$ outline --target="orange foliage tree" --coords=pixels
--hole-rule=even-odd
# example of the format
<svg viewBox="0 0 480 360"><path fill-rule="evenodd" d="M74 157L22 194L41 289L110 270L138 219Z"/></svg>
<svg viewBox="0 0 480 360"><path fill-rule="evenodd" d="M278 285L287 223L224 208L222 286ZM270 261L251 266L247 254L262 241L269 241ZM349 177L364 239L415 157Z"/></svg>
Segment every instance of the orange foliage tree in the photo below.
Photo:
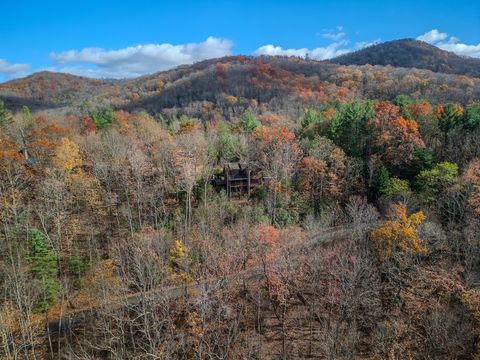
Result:
<svg viewBox="0 0 480 360"><path fill-rule="evenodd" d="M277 202L277 196L281 189L282 184L289 181L295 166L302 153L297 141L294 133L286 128L275 125L271 127L262 126L256 129L255 134L257 142L258 159L266 175L270 178L269 188L272 196L271 201L271 210L270 210L272 222L275 222Z"/></svg>
<svg viewBox="0 0 480 360"><path fill-rule="evenodd" d="M399 108L389 102L379 102L375 104L375 116L369 121L368 125L373 137L373 145L378 149L385 164L389 165L390 169L397 168L410 164L414 159L415 149L424 148L425 145L419 133L416 120L408 120L399 115Z"/></svg>
<svg viewBox="0 0 480 360"><path fill-rule="evenodd" d="M370 233L370 235L381 258L389 258L396 250L422 254L427 252L427 250L418 237L417 232L417 228L425 219L423 212L416 212L407 217L407 211L404 204L395 204L393 207L393 214L392 219L385 221Z"/></svg>
<svg viewBox="0 0 480 360"><path fill-rule="evenodd" d="M260 224L255 228L253 236L257 247L257 254L265 266L265 261L274 257L277 251L280 244L280 235L277 229L271 225L265 224Z"/></svg>
<svg viewBox="0 0 480 360"><path fill-rule="evenodd" d="M341 190L338 184L338 177L336 173L329 168L326 161L317 159L311 156L304 157L300 163L298 184L301 191L308 196L312 204L319 198L321 200L327 198L325 197L333 198L341 194Z"/></svg>

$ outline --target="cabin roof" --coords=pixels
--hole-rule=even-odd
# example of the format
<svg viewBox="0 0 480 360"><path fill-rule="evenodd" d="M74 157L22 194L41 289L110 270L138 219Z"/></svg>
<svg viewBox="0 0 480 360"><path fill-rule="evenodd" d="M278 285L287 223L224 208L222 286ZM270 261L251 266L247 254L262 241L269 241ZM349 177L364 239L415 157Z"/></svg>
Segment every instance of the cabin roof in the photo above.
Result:
<svg viewBox="0 0 480 360"><path fill-rule="evenodd" d="M225 163L224 167L229 170L244 170L248 168L248 166L246 163L234 162L227 162L229 163Z"/></svg>

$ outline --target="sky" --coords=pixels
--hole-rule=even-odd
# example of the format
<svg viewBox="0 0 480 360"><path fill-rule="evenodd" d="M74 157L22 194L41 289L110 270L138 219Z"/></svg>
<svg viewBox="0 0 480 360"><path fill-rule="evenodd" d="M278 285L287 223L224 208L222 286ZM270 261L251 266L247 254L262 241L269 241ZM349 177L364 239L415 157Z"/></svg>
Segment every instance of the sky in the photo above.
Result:
<svg viewBox="0 0 480 360"><path fill-rule="evenodd" d="M139 0L132 1L110 0L55 1L5 0L0 5L2 16L0 23L0 81L22 77L37 71L48 70L98 78L130 78L203 60L228 55L292 55L322 60L360 49L373 43L404 38L417 38L458 54L480 58L480 0L414 0L389 1L371 0L298 0L294 1L280 0L203 1Z"/></svg>

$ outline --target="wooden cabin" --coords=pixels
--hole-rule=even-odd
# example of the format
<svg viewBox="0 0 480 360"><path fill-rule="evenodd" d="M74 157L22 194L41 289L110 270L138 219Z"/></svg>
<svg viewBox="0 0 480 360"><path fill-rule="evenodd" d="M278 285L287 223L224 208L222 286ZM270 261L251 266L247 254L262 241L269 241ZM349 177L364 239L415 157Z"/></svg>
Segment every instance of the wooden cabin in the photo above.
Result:
<svg viewBox="0 0 480 360"><path fill-rule="evenodd" d="M258 186L263 184L263 178L261 168L244 163L225 163L223 169L223 174L219 176L214 180L214 184L217 189L223 189L226 191L228 198L236 198L249 197L251 194Z"/></svg>

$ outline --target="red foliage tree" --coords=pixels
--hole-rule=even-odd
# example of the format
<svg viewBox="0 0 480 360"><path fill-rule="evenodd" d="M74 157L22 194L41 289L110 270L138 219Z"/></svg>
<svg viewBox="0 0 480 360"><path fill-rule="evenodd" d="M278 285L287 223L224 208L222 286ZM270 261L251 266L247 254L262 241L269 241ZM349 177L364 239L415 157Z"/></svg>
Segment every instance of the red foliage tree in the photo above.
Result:
<svg viewBox="0 0 480 360"><path fill-rule="evenodd" d="M408 120L399 115L399 108L389 102L379 102L375 104L375 116L369 121L368 126L373 139L373 145L380 154L382 159L387 166L392 170L411 164L414 159L414 152L417 149L426 147L418 130L418 126L416 120Z"/></svg>

